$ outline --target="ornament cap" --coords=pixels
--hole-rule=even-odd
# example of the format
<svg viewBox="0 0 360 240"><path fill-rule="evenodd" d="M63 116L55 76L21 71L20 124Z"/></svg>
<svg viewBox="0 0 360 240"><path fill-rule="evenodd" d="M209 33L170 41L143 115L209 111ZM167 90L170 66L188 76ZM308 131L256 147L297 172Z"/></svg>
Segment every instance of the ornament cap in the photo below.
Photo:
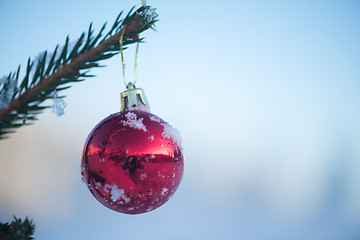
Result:
<svg viewBox="0 0 360 240"><path fill-rule="evenodd" d="M135 107L143 105L148 106L149 106L148 102L144 93L143 89L139 88L136 88L134 84L130 82L127 86L127 90L121 93L121 110L123 111L126 109Z"/></svg>

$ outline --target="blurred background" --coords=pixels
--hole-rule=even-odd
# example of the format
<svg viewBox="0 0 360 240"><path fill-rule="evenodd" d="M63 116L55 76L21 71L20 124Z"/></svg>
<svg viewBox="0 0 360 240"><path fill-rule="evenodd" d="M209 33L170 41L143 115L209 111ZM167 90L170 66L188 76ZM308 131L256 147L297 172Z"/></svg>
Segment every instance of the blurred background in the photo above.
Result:
<svg viewBox="0 0 360 240"><path fill-rule="evenodd" d="M64 116L58 117L48 109L34 125L21 128L7 140L0 141L0 221L10 221L12 216L32 218L36 224L35 239L229 239L360 240L360 2L356 0L252 1L182 1L148 0L147 4L156 8L159 15L156 32L148 29L144 34L146 43L140 45L137 87L143 88L151 105L152 112L170 123L179 130L182 136L185 156L185 171L182 183L170 201L157 210L141 215L124 215L107 209L98 202L80 180L80 156L87 135L100 120L120 109L120 93L123 89L120 55L105 61L106 67L92 70L96 77L77 84L65 92L67 105ZM0 76L6 75L20 64L25 67L28 56L35 57L46 49L52 52L57 44L64 44L67 33L74 42L92 21L97 32L105 21L112 23L122 9L126 14L134 5L140 6L142 1L69 1L20 1L0 0ZM133 81L135 47L131 46L125 53L127 81Z"/></svg>

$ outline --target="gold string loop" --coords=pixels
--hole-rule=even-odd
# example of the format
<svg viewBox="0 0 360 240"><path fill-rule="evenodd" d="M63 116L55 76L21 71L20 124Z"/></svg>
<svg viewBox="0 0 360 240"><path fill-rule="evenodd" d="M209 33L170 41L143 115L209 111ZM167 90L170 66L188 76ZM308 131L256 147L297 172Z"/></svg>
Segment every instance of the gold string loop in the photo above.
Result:
<svg viewBox="0 0 360 240"><path fill-rule="evenodd" d="M125 75L125 65L124 61L123 46L123 38L125 31L126 26L124 26L124 27L121 34L119 41L120 47L121 58L122 64L123 76L123 80L126 87L127 85Z"/></svg>
<svg viewBox="0 0 360 240"><path fill-rule="evenodd" d="M133 84L135 85L136 79L137 81L136 75L137 77L137 73L138 57L139 42L140 42L138 39L137 43L135 57L135 65L134 76L134 80Z"/></svg>
<svg viewBox="0 0 360 240"><path fill-rule="evenodd" d="M132 86L135 86L135 83L137 79L137 74L138 56L139 46L140 40L138 39L136 48L135 59L135 65L134 76L134 80L133 84L132 82L127 83L126 81L125 72L125 66L123 48L123 39L125 31L125 26L124 29L123 28L122 33L119 40L121 57L123 74L123 80L126 87L128 88Z"/></svg>

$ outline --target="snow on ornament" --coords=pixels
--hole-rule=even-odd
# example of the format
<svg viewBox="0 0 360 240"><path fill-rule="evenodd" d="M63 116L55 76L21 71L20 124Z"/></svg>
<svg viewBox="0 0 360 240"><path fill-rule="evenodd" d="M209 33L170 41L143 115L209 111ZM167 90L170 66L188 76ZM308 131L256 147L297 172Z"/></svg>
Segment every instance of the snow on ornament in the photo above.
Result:
<svg viewBox="0 0 360 240"><path fill-rule="evenodd" d="M121 94L122 111L109 116L96 125L87 138L82 154L81 167L81 174L90 191L98 201L107 207L115 211L127 214L138 214L151 211L159 207L169 200L179 186L184 170L183 155L179 133L171 125L149 111L148 104L143 91L130 83L127 87L129 89Z"/></svg>

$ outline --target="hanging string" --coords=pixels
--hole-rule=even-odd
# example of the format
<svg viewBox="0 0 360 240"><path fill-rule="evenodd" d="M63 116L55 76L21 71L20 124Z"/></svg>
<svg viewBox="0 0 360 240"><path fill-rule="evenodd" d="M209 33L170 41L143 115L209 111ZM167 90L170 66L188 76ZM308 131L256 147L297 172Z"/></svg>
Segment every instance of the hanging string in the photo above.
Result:
<svg viewBox="0 0 360 240"><path fill-rule="evenodd" d="M123 30L119 40L121 57L123 74L123 80L126 87L131 83L126 83L125 72L125 66L123 50L123 39L125 31L126 25ZM138 57L138 53L140 40L138 39L136 48L135 59L134 79L134 82L131 84L134 86L137 79L137 73ZM145 7L146 7L146 0L142 0L142 6Z"/></svg>
<svg viewBox="0 0 360 240"><path fill-rule="evenodd" d="M135 85L137 73L138 57L138 52L140 39L139 41L138 39L136 48L135 61L135 67L134 76L134 80L133 84Z"/></svg>
<svg viewBox="0 0 360 240"><path fill-rule="evenodd" d="M123 28L122 33L119 40L120 48L121 58L122 64L123 76L123 80L126 87L127 85L125 77L125 65L124 61L123 46L123 38L125 31L126 26L125 28L124 26L124 30Z"/></svg>
<svg viewBox="0 0 360 240"><path fill-rule="evenodd" d="M128 86L128 83L126 82L125 71L124 52L123 54L123 38L125 30L125 27L122 31L122 33L119 40L120 48L121 58L122 64L123 76L123 80L126 87ZM138 56L139 46L140 40L138 40L137 43L135 57L135 63L134 78L134 82L132 83L134 86L137 78L137 74Z"/></svg>

